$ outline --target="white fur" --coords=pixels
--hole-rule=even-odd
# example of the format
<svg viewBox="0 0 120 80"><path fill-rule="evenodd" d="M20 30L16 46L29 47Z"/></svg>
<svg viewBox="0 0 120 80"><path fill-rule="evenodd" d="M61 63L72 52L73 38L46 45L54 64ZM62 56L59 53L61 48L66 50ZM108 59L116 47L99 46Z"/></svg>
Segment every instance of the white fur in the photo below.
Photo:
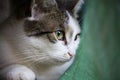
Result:
<svg viewBox="0 0 120 80"><path fill-rule="evenodd" d="M77 50L80 38L79 38L75 41L74 39L76 35L76 34L80 33L80 29L77 21L67 12L67 14L69 17L68 26L67 24L66 30L68 30L66 34L66 36L70 36L70 33L74 32L73 33L71 37L67 37L68 44L65 46L63 41L56 41L58 42L54 44L52 43L47 39L43 37L37 38L39 37L28 37L24 34L23 27L23 21L16 22L12 21L10 22L14 24L10 24L4 26L9 28L6 29L3 29L1 33L0 41L1 47L3 47L7 49L5 50L2 49L2 54L0 54L0 56L10 56L12 57L6 58L8 57L3 58L5 59L1 58L5 61L4 62L0 64L7 63L4 65L11 64L21 64L28 67L28 68L20 66L15 66L13 65L12 69L9 70L8 75L9 78L13 78L13 80L19 80L18 78L20 77L24 79L22 80L34 80L36 74L37 79L40 80L57 80L69 67L72 63L74 59L76 51ZM71 60L71 56L68 53L68 52L74 55ZM12 27L7 27L10 26ZM8 50L10 51L7 51ZM27 63L24 63L25 62Z"/></svg>
<svg viewBox="0 0 120 80"><path fill-rule="evenodd" d="M10 68L10 71L8 71L7 76L6 76L8 80L35 80L36 77L35 76L34 72L30 69L24 66L20 65L14 65L16 66L12 66L8 67Z"/></svg>

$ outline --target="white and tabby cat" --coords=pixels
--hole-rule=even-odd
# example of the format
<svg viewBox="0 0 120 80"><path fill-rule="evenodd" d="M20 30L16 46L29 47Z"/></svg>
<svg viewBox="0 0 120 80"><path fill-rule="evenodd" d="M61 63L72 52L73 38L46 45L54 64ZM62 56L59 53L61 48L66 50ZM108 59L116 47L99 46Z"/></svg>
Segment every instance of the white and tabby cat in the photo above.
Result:
<svg viewBox="0 0 120 80"><path fill-rule="evenodd" d="M36 80L34 79L41 80L58 80L61 75L65 72L72 63L74 59L78 45L80 41L80 37L79 36L81 31L78 23L76 19L78 10L80 9L83 2L82 0L31 0L30 4L26 7L28 11L26 11L26 8L18 9L15 14L11 16L2 24L1 23L0 38L0 80ZM29 12L27 16L26 12Z"/></svg>

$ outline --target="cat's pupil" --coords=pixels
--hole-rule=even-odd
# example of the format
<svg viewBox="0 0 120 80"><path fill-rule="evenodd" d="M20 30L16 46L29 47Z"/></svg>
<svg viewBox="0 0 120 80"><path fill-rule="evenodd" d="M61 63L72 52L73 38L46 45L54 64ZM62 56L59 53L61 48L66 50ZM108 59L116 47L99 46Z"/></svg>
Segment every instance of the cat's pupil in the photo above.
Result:
<svg viewBox="0 0 120 80"><path fill-rule="evenodd" d="M55 32L56 36L58 40L64 40L65 36L64 31L59 30Z"/></svg>

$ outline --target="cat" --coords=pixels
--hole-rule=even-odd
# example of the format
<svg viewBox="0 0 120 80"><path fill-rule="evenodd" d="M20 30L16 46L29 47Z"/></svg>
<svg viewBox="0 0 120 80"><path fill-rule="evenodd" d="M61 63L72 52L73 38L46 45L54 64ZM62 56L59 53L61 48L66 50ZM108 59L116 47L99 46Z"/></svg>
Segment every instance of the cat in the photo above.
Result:
<svg viewBox="0 0 120 80"><path fill-rule="evenodd" d="M13 15L10 16L5 22L0 25L1 26L0 33L0 80L58 80L62 75L70 66L73 62L75 57L76 51L80 42L80 36L81 30L79 24L77 20L77 13L81 8L82 3L83 5L83 0L30 0L25 0L29 3L28 4L22 5L22 7L17 8Z"/></svg>

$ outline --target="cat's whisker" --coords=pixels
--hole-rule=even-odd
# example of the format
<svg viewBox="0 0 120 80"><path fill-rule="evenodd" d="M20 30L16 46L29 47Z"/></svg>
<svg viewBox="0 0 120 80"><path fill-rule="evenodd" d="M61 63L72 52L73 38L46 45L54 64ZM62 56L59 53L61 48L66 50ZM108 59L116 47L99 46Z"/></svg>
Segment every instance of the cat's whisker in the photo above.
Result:
<svg viewBox="0 0 120 80"><path fill-rule="evenodd" d="M43 57L39 56L37 57L39 58L35 58L34 61L35 62L45 62L42 60L46 60L47 58L47 56L41 56Z"/></svg>
<svg viewBox="0 0 120 80"><path fill-rule="evenodd" d="M30 59L24 60L23 63L31 62L29 63L32 64L30 65L39 63L44 62L42 61L46 58L44 56L43 58L33 59L35 60Z"/></svg>
<svg viewBox="0 0 120 80"><path fill-rule="evenodd" d="M45 56L39 55L35 55L33 56L26 57L24 58L20 58L19 61L26 62L32 62L41 60L47 58ZM34 57L34 61L33 59Z"/></svg>
<svg viewBox="0 0 120 80"><path fill-rule="evenodd" d="M36 59L38 62L44 62L42 61L48 58L45 57L40 58Z"/></svg>
<svg viewBox="0 0 120 80"><path fill-rule="evenodd" d="M30 57L20 58L17 60L21 61L32 60L30 59L37 57L35 56L28 56Z"/></svg>

